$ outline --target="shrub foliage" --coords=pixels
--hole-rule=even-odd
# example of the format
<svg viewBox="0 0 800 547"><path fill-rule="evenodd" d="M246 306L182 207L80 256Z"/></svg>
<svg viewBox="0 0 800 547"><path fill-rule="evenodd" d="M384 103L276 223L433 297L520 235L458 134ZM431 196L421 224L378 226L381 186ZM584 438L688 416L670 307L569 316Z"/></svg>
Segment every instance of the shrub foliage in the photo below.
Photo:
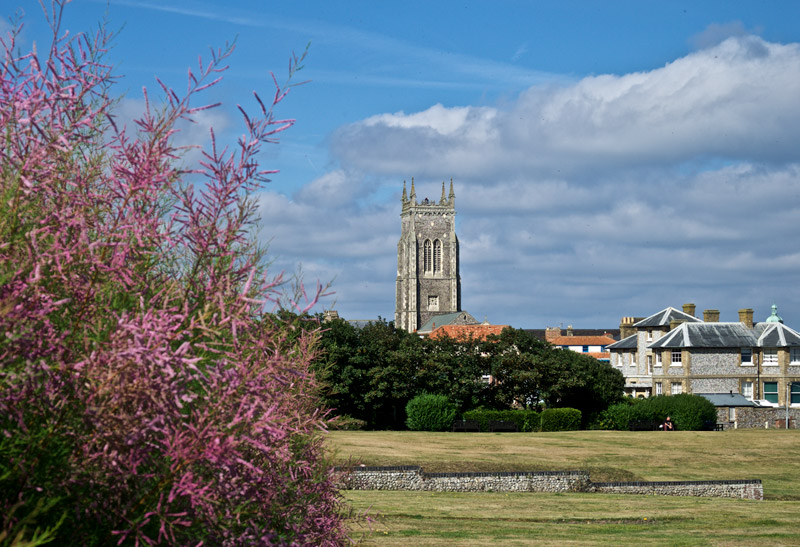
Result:
<svg viewBox="0 0 800 547"><path fill-rule="evenodd" d="M519 431L526 432L535 432L540 430L541 416L539 412L532 410L502 410L476 409L463 413L463 420L469 420L478 421L480 426L481 431L489 431L489 421L506 421L516 423Z"/></svg>
<svg viewBox="0 0 800 547"><path fill-rule="evenodd" d="M452 404L446 396L442 395L424 393L415 397L409 401L406 407L407 421L407 425L410 430L419 431L445 431L451 428L457 414L457 410L454 404Z"/></svg>
<svg viewBox="0 0 800 547"><path fill-rule="evenodd" d="M702 396L689 394L663 395L642 399L634 399L611 406L601 414L598 423L599 427L606 429L627 430L633 421L663 422L667 416L671 417L676 429L685 430L703 430L706 422L716 422L717 416L716 409L712 403Z"/></svg>
<svg viewBox="0 0 800 547"><path fill-rule="evenodd" d="M541 412L541 432L567 431L578 430L581 426L581 411L576 409L568 408L550 408Z"/></svg>
<svg viewBox="0 0 800 547"><path fill-rule="evenodd" d="M95 35L68 33L59 29L64 1L56 0L49 11L53 36L51 46L24 53L18 41L21 25L2 37L0 73L0 430L0 542L90 545L131 544L219 545L286 544L339 544L347 541L333 475L324 459L320 434L328 418L317 409L316 382L308 367L314 357L316 334L308 328L298 337L294 326L264 313L265 306L275 305L280 278L267 276L263 253L251 235L257 207L252 195L268 178L255 159L263 146L293 122L274 118L273 110L289 89L278 85L270 101L255 100L256 114L244 115L244 134L232 150L217 143L213 132L200 169L189 173L180 167L181 150L173 143L177 123L210 106L193 106L199 92L217 82L231 49L218 50L190 74L186 93L180 94L162 84L163 105L147 105L133 132L115 123L112 70L101 60L111 37L102 27ZM297 308L303 314L317 298L313 294Z"/></svg>

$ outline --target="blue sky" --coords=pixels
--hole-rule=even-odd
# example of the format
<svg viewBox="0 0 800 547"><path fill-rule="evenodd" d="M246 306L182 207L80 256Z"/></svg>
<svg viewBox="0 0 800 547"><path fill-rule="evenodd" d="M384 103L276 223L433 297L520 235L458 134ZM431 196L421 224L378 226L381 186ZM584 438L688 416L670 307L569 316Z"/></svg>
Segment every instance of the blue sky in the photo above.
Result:
<svg viewBox="0 0 800 547"><path fill-rule="evenodd" d="M251 91L271 92L269 71L282 80L291 53L312 45L299 79L311 82L293 89L279 113L298 123L264 154L263 165L281 170L262 195L262 239L269 244L275 268L293 272L301 264L307 281L332 281L335 294L322 303L348 318L393 317L400 202L403 181L415 178L419 197L438 197L442 180L455 180L464 308L481 320L527 328L573 324L576 328L615 327L622 316L641 316L688 302L721 311L721 320L735 320L738 308L753 307L757 318L765 318L774 302L789 326L800 328L800 244L797 239L800 187L800 2L497 1L487 2L424 2L114 1L74 0L66 9L65 27L75 32L94 28L104 17L119 33L109 59L124 77L117 86L125 113L139 109L142 85L154 90L156 75L180 89L197 56L235 39L237 46L224 82L206 97L226 103L181 137L203 143L208 122L233 139L239 132L235 103L251 104ZM8 17L18 8L26 14L25 43L47 39L38 1L7 0L3 12Z"/></svg>

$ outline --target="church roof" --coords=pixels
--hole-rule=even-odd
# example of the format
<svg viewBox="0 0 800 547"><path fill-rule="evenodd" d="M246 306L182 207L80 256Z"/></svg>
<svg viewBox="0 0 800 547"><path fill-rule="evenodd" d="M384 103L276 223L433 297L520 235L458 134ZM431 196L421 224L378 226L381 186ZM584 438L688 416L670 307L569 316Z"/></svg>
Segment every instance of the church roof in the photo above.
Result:
<svg viewBox="0 0 800 547"><path fill-rule="evenodd" d="M465 311L456 311L458 312L453 312L436 315L430 318L417 330L417 334L425 335L429 334L437 327L445 325L477 325L479 322L471 315Z"/></svg>

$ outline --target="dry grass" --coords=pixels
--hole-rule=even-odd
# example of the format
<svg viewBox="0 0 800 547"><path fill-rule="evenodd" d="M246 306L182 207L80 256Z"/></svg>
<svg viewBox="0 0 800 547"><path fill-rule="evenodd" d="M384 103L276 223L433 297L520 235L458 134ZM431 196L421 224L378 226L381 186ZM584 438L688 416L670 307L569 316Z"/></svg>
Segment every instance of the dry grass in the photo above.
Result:
<svg viewBox="0 0 800 547"><path fill-rule="evenodd" d="M720 432L623 432L589 431L540 434L441 434L410 432L330 432L329 440L338 464L354 461L368 465L420 465L428 471L544 470L589 469L594 480L701 480L754 478L763 480L766 501L586 494L531 494L396 492L347 492L346 496L356 510L367 510L378 518L368 542L383 545L476 545L480 544L525 545L598 545L602 544L741 545L768 543L775 545L800 545L800 436L797 430L741 430Z"/></svg>
<svg viewBox="0 0 800 547"><path fill-rule="evenodd" d="M594 481L621 480L685 480L762 479L767 497L773 499L800 499L800 430L731 430L722 432L642 432L588 431L526 434L492 433L362 432L336 431L328 435L336 463L345 464L349 461L371 465L420 465L427 471L508 471L531 470L590 470Z"/></svg>

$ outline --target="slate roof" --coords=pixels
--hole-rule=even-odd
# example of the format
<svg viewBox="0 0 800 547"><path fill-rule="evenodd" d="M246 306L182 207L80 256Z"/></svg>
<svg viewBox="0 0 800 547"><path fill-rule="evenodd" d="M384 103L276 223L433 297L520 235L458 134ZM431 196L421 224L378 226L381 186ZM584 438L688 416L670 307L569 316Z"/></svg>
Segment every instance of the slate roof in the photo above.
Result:
<svg viewBox="0 0 800 547"><path fill-rule="evenodd" d="M672 320L682 320L690 322L698 322L702 323L703 321L678 309L672 307L668 307L642 320L637 322L632 325L635 328L645 327L668 326Z"/></svg>
<svg viewBox="0 0 800 547"><path fill-rule="evenodd" d="M792 329L781 323L772 322L766 323L758 323L755 327L756 331L761 333L758 338L758 347L795 347L800 346L800 333Z"/></svg>
<svg viewBox="0 0 800 547"><path fill-rule="evenodd" d="M756 333L741 323L714 322L710 323L701 322L697 323L686 323L682 324L648 346L653 349L664 348L730 348L753 347L757 346L757 340Z"/></svg>
<svg viewBox="0 0 800 547"><path fill-rule="evenodd" d="M706 398L716 407L755 407L760 405L748 399L741 394L735 393L697 393L695 394Z"/></svg>
<svg viewBox="0 0 800 547"><path fill-rule="evenodd" d="M607 349L614 350L637 349L637 335L635 334L607 346Z"/></svg>
<svg viewBox="0 0 800 547"><path fill-rule="evenodd" d="M753 347L800 347L800 333L780 323L759 323L752 329L747 328L743 323L733 322L700 322L698 323L684 323L654 342L647 346L653 349L668 348L730 348ZM611 345L610 349L623 349Z"/></svg>
<svg viewBox="0 0 800 547"><path fill-rule="evenodd" d="M474 325L479 324L477 320L466 311L458 311L456 312L447 313L436 315L427 320L422 326L417 329L417 334L428 334L436 327L453 324L468 325Z"/></svg>
<svg viewBox="0 0 800 547"><path fill-rule="evenodd" d="M446 336L454 339L463 340L469 339L480 340L484 340L490 335L498 335L509 325L489 325L480 324L476 325L444 325L432 331L429 336L434 339L441 338Z"/></svg>

